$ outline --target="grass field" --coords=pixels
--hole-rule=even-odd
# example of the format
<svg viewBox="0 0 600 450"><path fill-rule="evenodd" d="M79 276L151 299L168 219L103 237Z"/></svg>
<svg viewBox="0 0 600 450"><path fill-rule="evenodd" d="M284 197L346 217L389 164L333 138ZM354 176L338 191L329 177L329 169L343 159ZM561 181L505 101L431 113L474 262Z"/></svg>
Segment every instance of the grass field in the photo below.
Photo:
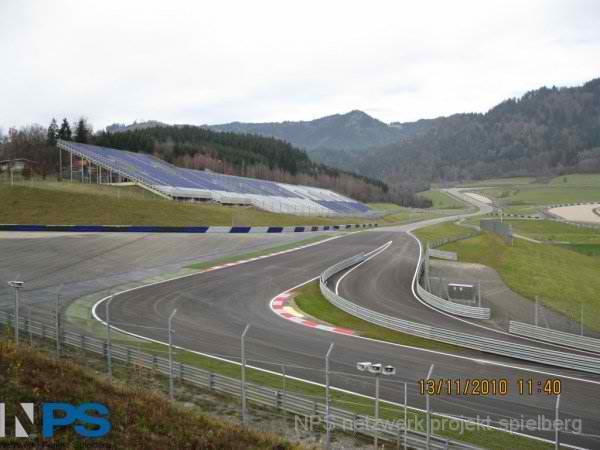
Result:
<svg viewBox="0 0 600 450"><path fill-rule="evenodd" d="M396 204L392 203L368 203L367 205L370 209L378 211L387 210L399 210L403 209L402 207Z"/></svg>
<svg viewBox="0 0 600 450"><path fill-rule="evenodd" d="M518 239L514 240L513 246L508 246L497 236L488 233L484 233L477 237L449 244L443 247L444 250L457 252L461 261L479 263L495 269L510 288L530 300L539 295L545 305L577 321L579 321L581 304L585 309L588 320L584 325L600 332L600 299L597 294L600 290L600 259L584 255L555 245L537 244Z"/></svg>
<svg viewBox="0 0 600 450"><path fill-rule="evenodd" d="M446 222L441 224L425 227L414 231L413 234L424 244L445 238L453 238L462 237L470 234L475 231L466 227L457 225L453 223Z"/></svg>
<svg viewBox="0 0 600 450"><path fill-rule="evenodd" d="M577 244L600 244L600 231L598 230L547 220L508 220L504 222L511 224L514 232L534 239L543 241L562 242Z"/></svg>
<svg viewBox="0 0 600 450"><path fill-rule="evenodd" d="M444 192L436 190L428 190L430 191L421 192L417 194L418 196L429 199L433 202L433 208L438 209L463 209L467 206L460 201L450 196Z"/></svg>
<svg viewBox="0 0 600 450"><path fill-rule="evenodd" d="M97 448L158 449L174 448L283 449L301 448L275 436L243 430L239 426L225 422L170 404L164 396L141 386L144 380L129 379L127 383L110 384L91 371L65 360L57 361L26 347L17 347L6 341L0 341L0 394L7 407L6 414L15 415L17 405L21 402L34 402L37 406L42 402L53 401L68 402L76 405L86 402L100 402L108 408L111 429L105 437L95 438L91 447ZM41 422L36 419L31 440L24 444L23 439L3 437L3 445L8 448L54 448L75 449L88 448L84 441L76 435L71 427L62 428L50 439L41 438Z"/></svg>
<svg viewBox="0 0 600 450"><path fill-rule="evenodd" d="M582 254L588 256L600 258L600 244L570 244L561 246L565 248Z"/></svg>
<svg viewBox="0 0 600 450"><path fill-rule="evenodd" d="M305 217L283 214L276 214L245 207L230 207L213 204L189 204L169 201L153 196L148 196L136 188L127 188L120 197L106 191L113 189L117 191L122 188L104 186L100 191L95 191L99 186L62 183L48 183L31 187L23 185L17 186L0 185L0 223L19 224L81 224L182 226L219 225L223 226L242 225L262 226L271 225L289 226L294 225L329 225L333 224L374 222L372 220L338 217L334 218L314 217Z"/></svg>
<svg viewBox="0 0 600 450"><path fill-rule="evenodd" d="M565 175L554 178L550 181L551 186L552 185L583 186L586 187L600 187L600 175L594 174L573 174L569 175Z"/></svg>
<svg viewBox="0 0 600 450"><path fill-rule="evenodd" d="M560 176L552 179L516 178L497 179L483 180L466 184L462 186L477 187L489 187L489 189L481 190L481 194L492 198L501 205L506 213L529 215L537 214L542 211L542 207L559 203L572 203L592 201L600 201L600 175L578 174Z"/></svg>
<svg viewBox="0 0 600 450"><path fill-rule="evenodd" d="M600 200L600 186L583 186L564 184L546 184L544 185L532 184L525 186L510 186L499 188L499 187L488 189L482 192L485 195L490 195L509 207L516 206L549 205L559 203L570 203Z"/></svg>
<svg viewBox="0 0 600 450"><path fill-rule="evenodd" d="M168 201L135 186L120 187L36 181L35 183L23 183L13 186L0 183L0 223L19 224L68 224L190 226L210 225L215 226L227 226L240 225L259 226L328 225L354 223L378 223L383 225L407 223L438 217L442 214L435 211L423 211L395 206L393 213L378 219L370 219L351 217L306 217L287 214L276 214L249 207L232 207L215 204L194 204Z"/></svg>
<svg viewBox="0 0 600 450"><path fill-rule="evenodd" d="M493 186L514 185L526 185L535 182L535 178L529 177L513 177L509 178L499 178L483 180L467 182L460 186L467 187Z"/></svg>

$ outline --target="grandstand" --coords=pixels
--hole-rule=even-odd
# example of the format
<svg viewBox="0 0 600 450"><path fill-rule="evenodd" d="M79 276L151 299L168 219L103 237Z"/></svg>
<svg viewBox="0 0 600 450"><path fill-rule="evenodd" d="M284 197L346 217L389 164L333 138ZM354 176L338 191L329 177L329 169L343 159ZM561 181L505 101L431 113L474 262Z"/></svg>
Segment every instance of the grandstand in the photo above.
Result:
<svg viewBox="0 0 600 450"><path fill-rule="evenodd" d="M58 144L62 177L83 182L101 184L134 183L163 197L175 200L202 201L211 201L231 205L251 205L267 211L300 215L329 216L370 216L370 211L366 205L327 189L288 184L176 167L149 154L132 152L59 140ZM69 167L64 169L62 155L63 150L69 154Z"/></svg>

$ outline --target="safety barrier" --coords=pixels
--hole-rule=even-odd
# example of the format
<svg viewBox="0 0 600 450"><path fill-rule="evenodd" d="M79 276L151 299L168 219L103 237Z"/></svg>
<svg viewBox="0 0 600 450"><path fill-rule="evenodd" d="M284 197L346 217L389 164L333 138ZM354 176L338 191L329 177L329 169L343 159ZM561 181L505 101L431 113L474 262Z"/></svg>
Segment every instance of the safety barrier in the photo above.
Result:
<svg viewBox="0 0 600 450"><path fill-rule="evenodd" d="M168 359L144 352L135 348L113 343L109 345L106 340L61 329L59 338L62 344L71 346L107 357L108 351L112 360L154 371L211 391L241 397L242 388L241 381L179 362L174 362L171 373ZM400 421L381 424L377 424L372 417L358 414L331 406L329 416L329 426L333 428L374 437L376 428L379 439L397 442L410 448L427 449L427 434L411 430L405 430ZM246 398L253 403L312 418L319 418L322 424L326 423L326 404L297 395L247 382L245 383ZM19 328L24 334L22 340L33 335L43 338L56 340L57 335L55 325L19 318ZM432 435L429 448L433 449L478 450L478 447ZM13 315L0 310L0 323L13 324Z"/></svg>
<svg viewBox="0 0 600 450"><path fill-rule="evenodd" d="M524 336L545 341L552 343L570 347L577 349L600 353L600 339L593 338L546 328L516 321L509 321L509 333Z"/></svg>
<svg viewBox="0 0 600 450"><path fill-rule="evenodd" d="M414 335L420 337L479 351L537 363L583 371L600 375L600 359L592 356L569 353L500 340L492 338L444 329L401 319L374 311L356 304L338 295L329 288L326 281L335 274L344 270L365 260L369 256L361 254L342 261L324 271L320 278L320 290L324 297L335 306L349 314L374 324L397 331ZM418 291L418 283L415 279Z"/></svg>
<svg viewBox="0 0 600 450"><path fill-rule="evenodd" d="M417 293L421 299L428 304L445 312L464 317L484 320L491 318L491 312L490 308L484 307L466 305L450 301L437 296L429 292L417 282L416 287Z"/></svg>
<svg viewBox="0 0 600 450"><path fill-rule="evenodd" d="M418 272L419 275L417 279L416 288L417 293L423 301L433 307L441 310L445 312L463 317L484 320L490 319L491 315L491 308L476 306L466 305L450 301L437 296L430 292L422 286L420 281L423 277L423 273L425 270L425 264L428 264L428 259L431 251L428 247L436 248L451 242L468 239L472 237L477 236L480 232L472 232L465 235L452 238L446 238L438 240L428 244L426 251L425 258L419 261Z"/></svg>

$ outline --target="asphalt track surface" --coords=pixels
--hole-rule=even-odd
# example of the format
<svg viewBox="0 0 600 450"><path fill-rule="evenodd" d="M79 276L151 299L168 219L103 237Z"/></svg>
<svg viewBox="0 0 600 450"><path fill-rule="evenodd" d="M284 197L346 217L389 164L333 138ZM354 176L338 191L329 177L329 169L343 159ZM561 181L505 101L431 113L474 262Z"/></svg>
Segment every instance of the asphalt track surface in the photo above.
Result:
<svg viewBox="0 0 600 450"><path fill-rule="evenodd" d="M501 333L496 329L491 329L488 324L481 326L482 322L471 319L456 319L447 314L442 314L419 302L413 295L410 287L419 255L419 246L416 240L406 233L396 233L389 247L366 263L339 273L330 279L329 286L334 291L337 285L339 295L355 303L377 312L436 327L474 335L556 350L590 354L552 345L545 345L541 342L525 340L521 337ZM590 355L597 356L597 352Z"/></svg>
<svg viewBox="0 0 600 450"><path fill-rule="evenodd" d="M14 293L7 285L6 281L18 279L26 282L21 294L21 301L25 306L36 305L36 309L53 308L56 294L60 289L63 306L73 300L87 295L118 290L120 286L133 282L139 282L155 276L178 272L187 265L264 250L277 246L291 244L327 233L237 234L193 234L91 233L28 233L0 232L0 307L13 307Z"/></svg>
<svg viewBox="0 0 600 450"><path fill-rule="evenodd" d="M171 311L177 307L178 312L174 319L175 345L236 360L240 353L240 336L246 324L252 324L245 347L250 364L278 371L281 364L285 364L288 375L324 383L324 356L330 343L335 343L331 360L332 384L337 387L371 395L374 391L372 379L357 378L356 361L372 361L395 365L399 375L392 381L382 380L381 393L383 399L401 402L402 387L395 381L404 380L412 382L425 377L431 363L435 364L434 377L449 379L479 378L492 379L507 378L510 383L510 394L501 397L451 396L436 396L431 399L432 411L455 415L490 417L495 421L508 418L554 417L554 397L542 394L520 395L516 392L516 380L533 378L536 383L550 376L540 372L562 374L561 418L582 418L584 435L563 434L562 442L590 448L600 448L600 403L600 379L585 375L464 350L460 357L330 333L305 327L282 319L270 311L268 301L279 293L319 275L323 270L345 258L371 250L391 240L395 242L392 260L383 265L395 266L390 274L378 275L383 267L369 268L370 262L358 269L368 271L367 276L349 277L350 294L355 295L352 283L357 283L361 299L384 299L373 303L382 307L394 296L412 317L418 316L444 326L458 326L464 331L473 332L472 326L443 316L422 306L412 297L411 282L417 260L415 256L416 243L404 233L406 227L395 229L357 233L302 250L216 271L178 279L117 295L111 305L111 318L116 322L163 328ZM142 332L136 325L119 325L122 329L166 342L166 332L147 328ZM412 388L409 395L410 406L424 407L424 398ZM551 433L532 432L548 438L554 437ZM398 304L389 307L398 314ZM98 308L99 316L103 318L104 308ZM390 286L388 278L395 280Z"/></svg>

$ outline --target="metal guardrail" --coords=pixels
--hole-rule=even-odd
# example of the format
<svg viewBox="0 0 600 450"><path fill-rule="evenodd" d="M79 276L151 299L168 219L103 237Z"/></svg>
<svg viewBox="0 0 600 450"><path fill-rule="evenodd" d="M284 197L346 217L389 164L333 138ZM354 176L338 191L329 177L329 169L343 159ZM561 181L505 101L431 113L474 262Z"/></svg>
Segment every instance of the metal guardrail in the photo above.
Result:
<svg viewBox="0 0 600 450"><path fill-rule="evenodd" d="M491 318L491 312L490 308L484 307L466 305L450 301L437 296L431 293L421 286L420 282L417 281L416 287L417 293L421 299L430 305L445 312L464 317L485 320Z"/></svg>
<svg viewBox="0 0 600 450"><path fill-rule="evenodd" d="M490 319L491 315L491 309L486 307L466 305L450 301L441 297L436 296L420 284L423 277L423 270L425 262L422 258L418 265L418 276L416 284L416 289L417 293L422 300L431 306L445 312L463 317L482 320ZM434 249L441 246L449 243L467 239L479 235L478 230L465 235L451 238L445 238L429 243L425 253L425 260L428 260L431 255L436 256L431 252L449 253L451 252L441 252L438 250L431 250L430 247Z"/></svg>
<svg viewBox="0 0 600 450"><path fill-rule="evenodd" d="M60 329L60 343L107 357L108 349L113 360L148 369L170 377L169 360L134 348L113 343L109 346L106 340ZM246 382L245 387L247 399L257 404L308 417L319 417L322 424L326 424L326 404L291 393ZM240 397L242 389L241 381L179 362L173 362L173 375L177 379L208 390ZM331 406L329 417L329 424L334 429L374 436L376 423L374 418ZM387 422L378 426L378 438L400 443L412 449L427 449L427 434L409 429L405 431L400 422ZM19 323L23 342L27 341L27 335L56 340L57 335L55 326L21 317ZM479 450L481 448L433 435L430 438L429 450ZM0 310L0 322L12 326L14 318L12 314Z"/></svg>
<svg viewBox="0 0 600 450"><path fill-rule="evenodd" d="M365 260L369 256L361 254L342 261L324 271L320 278L320 289L325 298L335 306L349 314L377 325L397 331L445 343L492 354L554 366L583 371L600 375L600 358L552 350L470 334L435 327L394 317L371 310L356 304L338 295L329 288L327 281L333 275ZM418 270L422 269L420 261ZM417 291L419 286L417 281Z"/></svg>
<svg viewBox="0 0 600 450"><path fill-rule="evenodd" d="M509 321L509 333L524 336L578 349L600 353L600 339L593 338L546 328L534 325L516 321Z"/></svg>

